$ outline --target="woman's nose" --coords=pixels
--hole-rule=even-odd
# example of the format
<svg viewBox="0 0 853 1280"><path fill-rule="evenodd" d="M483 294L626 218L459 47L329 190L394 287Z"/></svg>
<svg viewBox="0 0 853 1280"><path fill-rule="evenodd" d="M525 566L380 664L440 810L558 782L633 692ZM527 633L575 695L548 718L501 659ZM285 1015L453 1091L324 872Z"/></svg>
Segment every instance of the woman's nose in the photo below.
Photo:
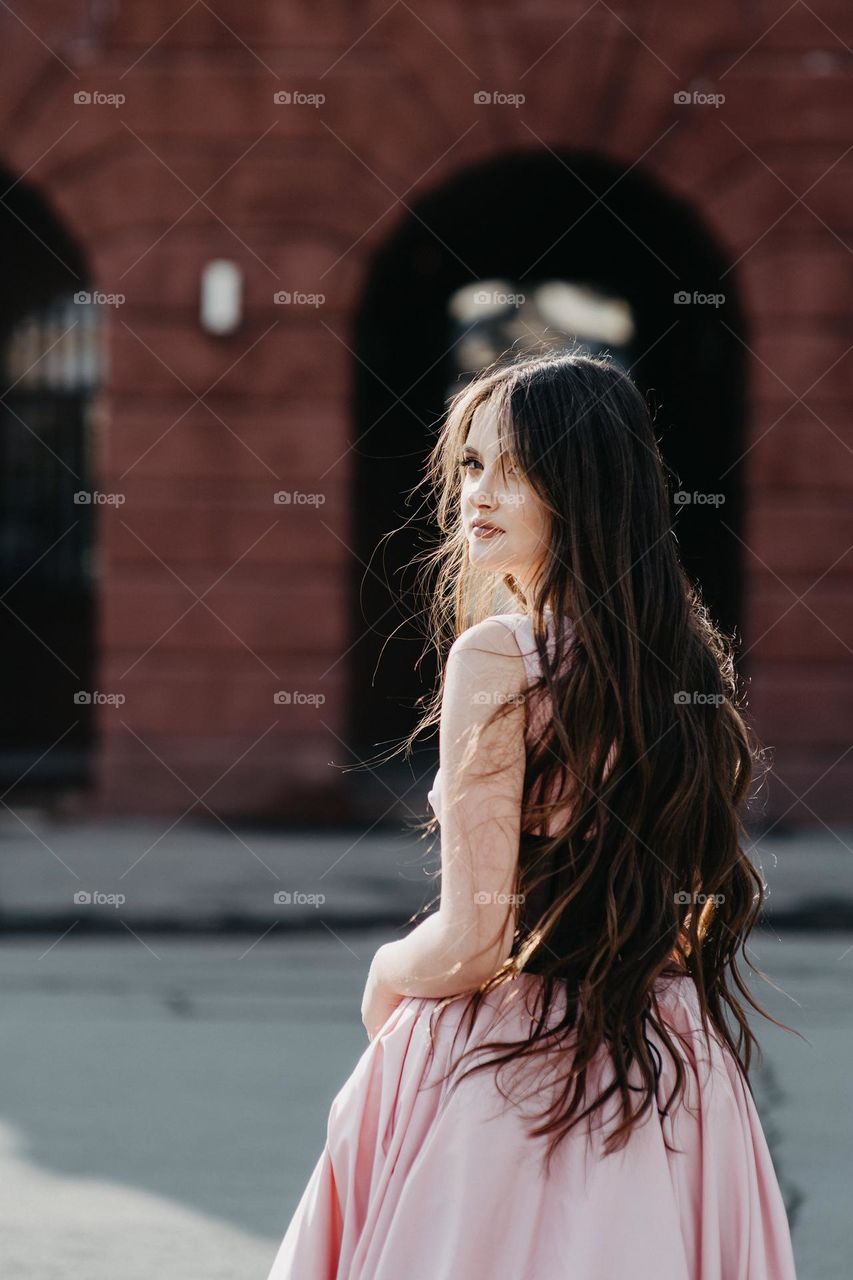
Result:
<svg viewBox="0 0 853 1280"><path fill-rule="evenodd" d="M484 471L480 477L474 489L473 498L476 503L486 505L494 505L494 496L493 477L488 473Z"/></svg>

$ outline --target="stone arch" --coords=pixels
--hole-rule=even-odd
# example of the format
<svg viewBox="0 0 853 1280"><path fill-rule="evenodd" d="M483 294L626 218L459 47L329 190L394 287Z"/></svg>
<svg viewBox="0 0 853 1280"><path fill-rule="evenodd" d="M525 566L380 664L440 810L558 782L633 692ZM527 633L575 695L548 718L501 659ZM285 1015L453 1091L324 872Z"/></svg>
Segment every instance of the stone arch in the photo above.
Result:
<svg viewBox="0 0 853 1280"><path fill-rule="evenodd" d="M93 547L96 512L91 485L91 410L100 377L100 323L83 249L40 191L3 170L0 175L5 195L0 205L0 254L5 284L0 305L0 356L3 390L0 400L0 477L4 498L0 512L0 628L5 659L2 674L3 727L0 731L0 778L7 789L21 785L26 792L89 783L95 725L95 605Z"/></svg>
<svg viewBox="0 0 853 1280"><path fill-rule="evenodd" d="M564 158L529 152L499 157L463 171L423 198L375 254L357 316L354 415L354 477L355 561L352 599L353 685L351 731L353 743L365 752L413 727L416 699L428 691L435 672L426 662L414 673L423 642L407 620L417 604L410 596L396 602L400 572L420 546L421 524L417 518L377 550L384 535L413 517L402 496L417 484L434 431L444 412L447 372L445 304L455 289L473 279L504 278L529 283L542 279L589 280L628 299L638 330L631 358L632 373L660 407L655 421L659 440L676 484L686 491L722 492L723 507L693 505L679 511L677 525L681 556L688 571L699 583L717 621L727 629L740 628L741 562L739 542L721 526L740 531L742 508L739 459L743 451L745 406L742 346L744 319L730 273L720 288L727 261L696 211L637 170L626 172L596 153L567 153ZM676 304L675 294L725 295L722 304Z"/></svg>

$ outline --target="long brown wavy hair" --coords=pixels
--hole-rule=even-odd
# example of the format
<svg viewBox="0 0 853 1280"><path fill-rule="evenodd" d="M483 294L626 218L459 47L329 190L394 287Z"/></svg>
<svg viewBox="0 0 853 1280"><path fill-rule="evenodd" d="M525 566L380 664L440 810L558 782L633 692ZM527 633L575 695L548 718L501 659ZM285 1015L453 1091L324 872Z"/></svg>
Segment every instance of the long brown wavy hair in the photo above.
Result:
<svg viewBox="0 0 853 1280"><path fill-rule="evenodd" d="M479 374L453 398L425 472L441 537L423 559L431 634L439 659L439 684L407 746L439 720L447 648L457 634L515 601L531 619L543 675L527 691L528 716L534 698L551 698L543 732L527 745L516 894L520 907L512 953L494 974L471 993L439 999L429 1019L432 1045L436 1020L451 1003L465 998L471 1027L485 995L525 972L542 975L542 1004L528 1040L490 1041L465 1051L454 1065L485 1048L499 1053L466 1069L460 1076L544 1054L564 1062L559 1089L530 1135L549 1135L547 1162L567 1132L619 1092L622 1119L607 1141L606 1154L626 1144L632 1129L658 1099L659 1055L645 1034L649 1024L675 1060L675 1084L662 1115L685 1086L685 1071L655 999L655 982L666 973L687 973L696 986L704 1031L730 1048L747 1084L753 1046L761 1053L733 987L763 1016L783 1027L751 997L736 963L765 900L764 881L741 846L750 788L762 757L742 714L731 638L719 631L679 562L665 468L644 396L628 374L608 359L569 351L504 361ZM471 565L461 518L459 461L475 410L488 400L496 413L501 447L550 514L550 536L535 599L526 600L512 576L490 574ZM586 1097L588 1073L604 1045L613 1063L612 1083L592 1099ZM548 612L572 622L548 644ZM555 1020L550 1015L556 992L565 993L565 1012ZM726 1008L737 1023L736 1039L727 1026ZM498 707L493 720L513 710L511 702ZM642 1087L628 1083L636 1063ZM555 1053L570 1038L571 1053Z"/></svg>

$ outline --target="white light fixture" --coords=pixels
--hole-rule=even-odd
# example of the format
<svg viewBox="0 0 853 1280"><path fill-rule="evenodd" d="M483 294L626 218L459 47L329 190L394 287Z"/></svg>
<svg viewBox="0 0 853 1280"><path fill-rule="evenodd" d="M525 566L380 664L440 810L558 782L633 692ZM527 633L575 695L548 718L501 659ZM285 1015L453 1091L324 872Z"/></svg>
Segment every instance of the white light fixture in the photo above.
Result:
<svg viewBox="0 0 853 1280"><path fill-rule="evenodd" d="M590 285L553 280L536 287L534 296L539 313L547 323L575 336L581 340L623 346L633 341L636 330L631 307L624 297L605 295Z"/></svg>
<svg viewBox="0 0 853 1280"><path fill-rule="evenodd" d="M200 323L207 332L219 335L233 332L241 321L242 287L242 273L237 264L224 258L209 261L202 269L200 287Z"/></svg>

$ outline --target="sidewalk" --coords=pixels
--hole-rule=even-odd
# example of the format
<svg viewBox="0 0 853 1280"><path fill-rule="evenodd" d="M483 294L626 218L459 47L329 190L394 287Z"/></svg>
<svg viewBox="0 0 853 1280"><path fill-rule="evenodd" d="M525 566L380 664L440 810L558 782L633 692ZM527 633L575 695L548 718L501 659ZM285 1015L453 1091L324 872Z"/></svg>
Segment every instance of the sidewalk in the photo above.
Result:
<svg viewBox="0 0 853 1280"><path fill-rule="evenodd" d="M226 829L217 822L185 819L170 829L171 818L84 823L56 822L35 811L17 810L26 827L7 811L0 820L0 931L76 930L94 933L123 931L126 925L151 931L233 931L237 930L343 928L367 924L400 925L435 896L433 874L439 866L438 843L430 857L426 842L411 833L365 832L366 827L343 833L259 829L248 824Z"/></svg>
<svg viewBox="0 0 853 1280"><path fill-rule="evenodd" d="M158 931L216 931L323 928L333 930L381 924L403 927L412 914L436 901L439 848L413 833L357 830L343 833L258 829L247 824L226 830L220 823L184 819L169 830L170 819L80 823L56 822L35 810L18 810L19 818L6 811L0 820L0 929L5 931L62 930L73 927L84 932L113 932L127 927ZM839 830L835 836L821 826L810 832L757 840L752 854L769 884L766 914L770 927L853 929L853 830Z"/></svg>

